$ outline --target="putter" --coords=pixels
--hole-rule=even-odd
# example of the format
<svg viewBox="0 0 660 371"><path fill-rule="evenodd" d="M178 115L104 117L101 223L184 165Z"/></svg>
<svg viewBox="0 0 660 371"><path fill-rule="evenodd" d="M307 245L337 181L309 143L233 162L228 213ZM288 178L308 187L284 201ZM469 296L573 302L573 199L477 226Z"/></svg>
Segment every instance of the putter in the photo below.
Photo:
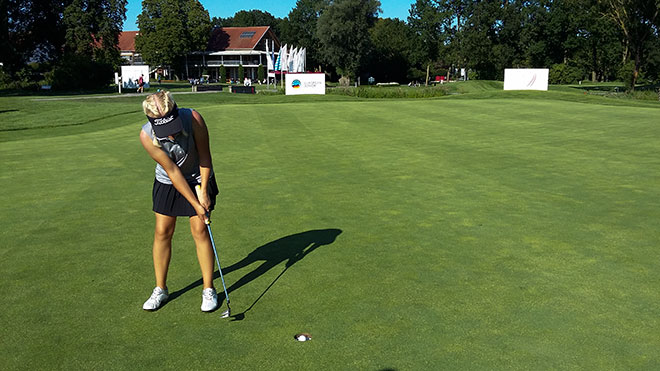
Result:
<svg viewBox="0 0 660 371"><path fill-rule="evenodd" d="M228 309L221 314L221 318L227 318L231 316L230 302L228 294L224 280L223 275L219 261L217 252L212 232L210 226L210 216L207 212L207 217L206 221L205 221L211 242L215 258L218 268L224 291ZM198 194L201 192L201 188L198 184L195 189Z"/></svg>

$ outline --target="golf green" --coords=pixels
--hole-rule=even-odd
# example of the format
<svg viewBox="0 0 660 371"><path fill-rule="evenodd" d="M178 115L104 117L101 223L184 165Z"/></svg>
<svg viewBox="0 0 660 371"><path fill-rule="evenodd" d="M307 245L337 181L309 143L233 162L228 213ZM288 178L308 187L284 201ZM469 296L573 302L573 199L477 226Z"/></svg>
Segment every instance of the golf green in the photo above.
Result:
<svg viewBox="0 0 660 371"><path fill-rule="evenodd" d="M660 233L656 227L660 216L660 104L611 103L605 97L583 98L581 92L505 93L494 90L481 94L414 100L365 100L337 97L233 97L225 94L174 95L180 106L196 108L207 121L220 194L211 225L230 293L233 318L200 312L201 292L200 274L187 219L178 219L168 283L173 299L155 313L141 310L154 285L151 257L153 230L151 191L154 164L139 143L138 134L143 121L139 97L45 100L35 97L0 97L1 186L0 276L3 298L0 313L0 369L223 369L236 370L329 369L364 370L593 369L660 369ZM294 341L295 333L310 332L309 342Z"/></svg>

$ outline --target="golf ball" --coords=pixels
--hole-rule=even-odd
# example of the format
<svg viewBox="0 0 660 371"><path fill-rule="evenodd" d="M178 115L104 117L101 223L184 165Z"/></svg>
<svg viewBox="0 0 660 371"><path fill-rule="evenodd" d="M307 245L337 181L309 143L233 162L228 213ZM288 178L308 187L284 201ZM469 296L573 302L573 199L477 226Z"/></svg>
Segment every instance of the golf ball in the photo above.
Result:
<svg viewBox="0 0 660 371"><path fill-rule="evenodd" d="M297 334L293 337L298 341L302 342L306 341L311 340L311 335L304 333L299 333L301 334Z"/></svg>

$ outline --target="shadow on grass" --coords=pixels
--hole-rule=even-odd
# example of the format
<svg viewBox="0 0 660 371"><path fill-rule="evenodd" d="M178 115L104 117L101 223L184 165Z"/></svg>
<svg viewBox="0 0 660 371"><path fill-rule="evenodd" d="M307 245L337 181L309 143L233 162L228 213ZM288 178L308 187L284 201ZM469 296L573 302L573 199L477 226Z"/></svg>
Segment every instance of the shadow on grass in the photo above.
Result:
<svg viewBox="0 0 660 371"><path fill-rule="evenodd" d="M286 261L285 268L270 284L249 307L242 312L232 316L232 320L241 320L245 318L245 313L252 309L256 304L283 275L292 266L313 251L322 246L332 244L342 232L340 229L325 229L321 230L312 230L291 235L275 240L257 248L240 261L222 268L224 277L229 273L243 268L256 262L262 262L259 266L239 279L226 290L230 293L248 284L282 262ZM171 294L168 301L172 301L186 292L203 284L202 278ZM217 288L219 301L224 300L224 292ZM220 276L217 270L214 274L214 280Z"/></svg>

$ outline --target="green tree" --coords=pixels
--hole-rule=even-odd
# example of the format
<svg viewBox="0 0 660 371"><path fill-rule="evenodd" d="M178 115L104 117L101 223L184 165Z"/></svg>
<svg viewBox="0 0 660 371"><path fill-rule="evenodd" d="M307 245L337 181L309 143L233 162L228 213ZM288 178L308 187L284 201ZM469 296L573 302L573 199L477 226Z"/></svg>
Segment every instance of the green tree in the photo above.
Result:
<svg viewBox="0 0 660 371"><path fill-rule="evenodd" d="M244 80L245 76L244 66L241 64L239 64L238 69L238 81L241 82Z"/></svg>
<svg viewBox="0 0 660 371"><path fill-rule="evenodd" d="M526 47L522 52L525 56L524 61L528 67L548 67L554 64L567 63L572 59L583 42L581 38L579 21L583 21L582 16L583 10L578 8L575 2L563 0L541 1L518 2L523 4L517 12L522 15L523 26L519 38Z"/></svg>
<svg viewBox="0 0 660 371"><path fill-rule="evenodd" d="M445 15L440 9L437 1L431 0L418 0L412 4L409 12L408 23L415 36L414 51L412 58L426 70L426 80L428 80L430 65L439 58L439 51L443 43L444 27L446 22Z"/></svg>
<svg viewBox="0 0 660 371"><path fill-rule="evenodd" d="M467 65L466 51L464 47L463 37L465 26L468 22L469 16L469 12L472 2L467 0L444 0L436 2L437 7L442 16L444 35L442 41L443 45L441 54L443 54L447 64L450 68L447 77L450 78L454 68L459 69Z"/></svg>
<svg viewBox="0 0 660 371"><path fill-rule="evenodd" d="M411 64L410 57L414 42L413 33L411 29L405 22L398 19L384 18L386 19L379 19L370 30L370 36L373 47L373 51L369 66L369 70L377 81L388 81L403 82L407 80L408 76L408 69Z"/></svg>
<svg viewBox="0 0 660 371"><path fill-rule="evenodd" d="M138 17L139 33L136 37L136 49L141 53L144 60L151 65L159 66L166 65L175 65L183 63L188 53L194 51L205 50L210 34L211 22L207 12L197 0L142 0L143 11Z"/></svg>
<svg viewBox="0 0 660 371"><path fill-rule="evenodd" d="M585 72L594 81L606 81L614 79L622 63L623 46L621 42L623 36L612 19L602 16L606 6L601 1L593 0L571 0L563 2L569 7L568 11L575 20L577 27L575 35L577 39L575 48L567 63L574 64Z"/></svg>
<svg viewBox="0 0 660 371"><path fill-rule="evenodd" d="M226 18L218 17L214 17L211 21L212 25L218 27L245 27L268 26L272 28L276 35L278 35L280 31L280 19L275 17L270 13L266 11L256 10L242 10L237 12L231 17Z"/></svg>
<svg viewBox="0 0 660 371"><path fill-rule="evenodd" d="M633 62L632 77L630 80L630 90L634 90L638 79L641 65L647 52L644 48L651 37L657 37L659 24L658 16L660 9L660 4L655 0L605 0L606 8L605 14L615 22L624 35L624 45L623 64L630 60Z"/></svg>
<svg viewBox="0 0 660 371"><path fill-rule="evenodd" d="M186 32L180 0L142 0L143 12L137 16L139 30L139 34L135 37L136 48L141 54L144 61L149 64L155 66L172 65L188 53L189 49L186 40Z"/></svg>
<svg viewBox="0 0 660 371"><path fill-rule="evenodd" d="M568 1L562 0L551 1L547 0L530 1L514 0L502 2L487 1L479 2L455 1L441 1L439 8L448 15L443 18L451 21L445 25L445 31L449 36L445 43L449 42L452 59L458 66L469 68L478 79L502 79L504 68L517 67L548 67L560 63L569 63L580 47L578 19Z"/></svg>
<svg viewBox="0 0 660 371"><path fill-rule="evenodd" d="M651 37L644 49L648 52L645 59L645 74L647 79L656 84L660 81L660 38L656 37Z"/></svg>
<svg viewBox="0 0 660 371"><path fill-rule="evenodd" d="M265 66L261 64L259 64L257 74L258 72L258 81L260 82L264 80L266 72L265 71Z"/></svg>
<svg viewBox="0 0 660 371"><path fill-rule="evenodd" d="M184 3L185 7L184 12L186 15L186 27L188 35L189 47L191 51L204 51L207 47L209 37L212 27L208 12L198 0L188 0Z"/></svg>
<svg viewBox="0 0 660 371"><path fill-rule="evenodd" d="M338 72L345 78L356 78L371 48L369 30L373 25L380 10L380 0L334 0L319 17L317 25L317 32L322 48L322 54L325 60L337 68Z"/></svg>
<svg viewBox="0 0 660 371"><path fill-rule="evenodd" d="M212 17L211 20L212 27L231 27L231 24L233 20L233 17L224 18L220 17Z"/></svg>
<svg viewBox="0 0 660 371"><path fill-rule="evenodd" d="M15 74L22 70L26 69L28 62L47 62L43 65L48 69L48 63L57 61L62 54L65 37L65 29L62 20L62 14L69 1L49 0L1 0L0 5L0 60L3 64L2 70L14 79L18 78Z"/></svg>
<svg viewBox="0 0 660 371"><path fill-rule="evenodd" d="M2 34L0 38L0 60L3 64L3 72L7 73L14 80L41 80L46 73L46 79L51 83L55 82L61 86L66 81L67 88L92 87L107 83L112 76L112 68L117 66L120 60L117 48L118 36L125 18L126 0L5 0L0 3L1 18L0 27Z"/></svg>
<svg viewBox="0 0 660 371"><path fill-rule="evenodd" d="M77 55L90 56L94 61L109 64L115 67L119 64L118 40L125 18L127 0L72 0L70 4L64 9L63 20L66 30L66 40L65 44L66 50Z"/></svg>
<svg viewBox="0 0 660 371"><path fill-rule="evenodd" d="M463 60L462 66L474 70L477 79L494 79L498 77L498 69L497 64L491 55L492 51L496 49L498 44L496 26L501 16L499 7L499 3L491 2L475 2L467 7L466 21L459 34L460 39L459 52Z"/></svg>
<svg viewBox="0 0 660 371"><path fill-rule="evenodd" d="M8 58L6 58L10 55L12 45L10 41L9 22L9 14L8 1L0 1L0 60L3 64L7 63L7 67L9 67ZM3 71L3 68L0 68L0 76L7 78L6 72ZM1 80L0 84L5 84Z"/></svg>
<svg viewBox="0 0 660 371"><path fill-rule="evenodd" d="M306 57L307 65L317 67L323 63L323 59L320 52L322 48L317 32L317 26L318 20L323 11L329 4L329 0L298 0L295 7L289 12L288 16L281 21L279 38L282 43L306 48Z"/></svg>
<svg viewBox="0 0 660 371"><path fill-rule="evenodd" d="M95 88L106 85L112 81L112 73L120 63L119 51L117 46L126 11L126 0L71 0L63 10L61 21L65 31L64 35L63 54L58 60L53 69L46 74L46 79L55 89L90 88Z"/></svg>
<svg viewBox="0 0 660 371"><path fill-rule="evenodd" d="M234 14L233 18L232 27L246 27L263 26L267 26L276 27L277 23L276 19L273 15L266 11L256 10L241 10Z"/></svg>

